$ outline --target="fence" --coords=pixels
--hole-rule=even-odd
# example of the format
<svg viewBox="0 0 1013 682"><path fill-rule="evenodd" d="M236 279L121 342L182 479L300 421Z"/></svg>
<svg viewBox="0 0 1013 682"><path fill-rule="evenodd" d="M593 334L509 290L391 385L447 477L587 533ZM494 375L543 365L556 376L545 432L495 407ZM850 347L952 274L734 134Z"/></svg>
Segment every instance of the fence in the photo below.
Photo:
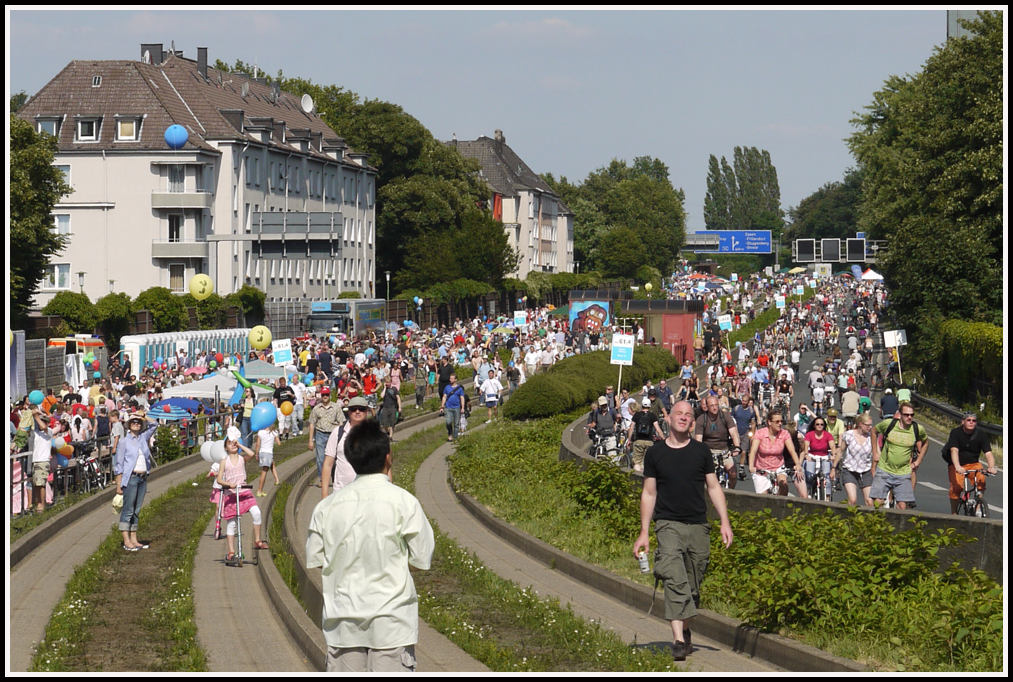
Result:
<svg viewBox="0 0 1013 682"><path fill-rule="evenodd" d="M94 438L86 443L75 444L75 456L61 464L65 460L55 457L50 458L51 467L47 487L47 505L54 504L70 495L82 493L89 494L112 484L115 478L111 468L114 452L111 446L111 436ZM11 516L29 514L34 506L32 499L32 462L31 439L28 449L9 457L9 468L11 484ZM225 419L232 417L232 411L194 417L181 429L179 442L185 456L195 451L207 440L223 438ZM152 454L156 464L165 464L171 460L160 458L157 450L153 448ZM159 426L176 424L164 421Z"/></svg>

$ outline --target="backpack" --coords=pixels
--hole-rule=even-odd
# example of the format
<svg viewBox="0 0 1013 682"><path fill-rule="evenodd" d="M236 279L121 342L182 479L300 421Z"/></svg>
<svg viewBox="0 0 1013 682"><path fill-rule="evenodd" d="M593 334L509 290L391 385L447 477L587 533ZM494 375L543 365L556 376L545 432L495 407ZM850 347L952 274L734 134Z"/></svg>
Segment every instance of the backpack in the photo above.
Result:
<svg viewBox="0 0 1013 682"><path fill-rule="evenodd" d="M651 418L643 417L637 422L637 426L635 434L637 439L651 439L653 426Z"/></svg>
<svg viewBox="0 0 1013 682"><path fill-rule="evenodd" d="M912 420L912 428L914 429L915 443L912 447L912 455L916 453L917 449L917 443L920 442L919 435L919 426L916 421ZM883 435L883 446L885 446L889 435L899 421L898 419L893 418ZM927 433L922 428L921 433L927 437Z"/></svg>
<svg viewBox="0 0 1013 682"><path fill-rule="evenodd" d="M110 433L109 420L108 416L101 416L96 417L96 437L101 438L108 437Z"/></svg>

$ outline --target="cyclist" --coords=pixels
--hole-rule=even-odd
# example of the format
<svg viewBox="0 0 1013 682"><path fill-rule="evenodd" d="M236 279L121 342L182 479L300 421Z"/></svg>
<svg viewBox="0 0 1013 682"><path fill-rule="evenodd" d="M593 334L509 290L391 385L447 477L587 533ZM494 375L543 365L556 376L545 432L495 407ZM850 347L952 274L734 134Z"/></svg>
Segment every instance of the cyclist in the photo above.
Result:
<svg viewBox="0 0 1013 682"><path fill-rule="evenodd" d="M588 435L596 434L604 439L606 452L610 458L615 456L617 449L615 434L617 416L615 412L608 404L608 399L604 396L600 396L597 402L597 409L591 412L586 429Z"/></svg>
<svg viewBox="0 0 1013 682"><path fill-rule="evenodd" d="M783 404L787 405L789 410L794 391L792 383L786 376L777 380L775 387L776 393L776 404L779 406Z"/></svg>
<svg viewBox="0 0 1013 682"><path fill-rule="evenodd" d="M882 501L892 492L899 509L915 508L914 490L915 474L921 463L928 445L928 436L926 431L914 421L914 409L910 402L902 401L900 405L900 419L885 420L876 425L875 429L883 439L880 457L873 460L877 463L871 494L872 499Z"/></svg>
<svg viewBox="0 0 1013 682"><path fill-rule="evenodd" d="M755 491L761 494L765 493L771 488L770 481L764 472L776 472L777 494L785 497L788 492L788 483L785 452L789 453L794 463L793 467L795 472L801 472L800 462L789 432L782 428L783 420L781 413L775 409L767 413L766 426L758 430L751 441L748 459Z"/></svg>
<svg viewBox="0 0 1013 682"><path fill-rule="evenodd" d="M803 437L808 431L814 417L813 413L807 407L806 403L801 403L799 406L799 410L795 415L793 420L800 437Z"/></svg>
<svg viewBox="0 0 1013 682"><path fill-rule="evenodd" d="M757 428L762 421L751 396L746 395L742 402L731 409L730 414L735 421L738 433L741 453L738 474L738 478L745 480L746 460L749 447L750 432Z"/></svg>
<svg viewBox="0 0 1013 682"><path fill-rule="evenodd" d="M704 443L711 451L713 456L717 453L723 457L722 464L729 477L729 487L734 489L737 481L737 473L735 468L734 455L740 448L739 432L736 422L727 412L721 411L718 398L710 395L705 402L705 412L696 419L694 435L696 440Z"/></svg>
<svg viewBox="0 0 1013 682"><path fill-rule="evenodd" d="M870 492L875 472L875 463L879 458L878 439L872 435L872 419L867 413L856 418L854 429L845 432L836 451L830 475L835 479L838 466L841 467L841 478L848 497L848 504L853 506L857 504L857 491L861 488L866 506L873 506L873 501Z"/></svg>
<svg viewBox="0 0 1013 682"><path fill-rule="evenodd" d="M890 418L895 416L899 409L899 402L892 389L888 388L887 387L881 400L880 407L881 418L885 419Z"/></svg>
<svg viewBox="0 0 1013 682"><path fill-rule="evenodd" d="M834 453L835 441L833 437L827 430L827 424L825 418L817 416L812 423L812 429L807 432L802 443L806 483L809 490L815 490L816 471L821 470L825 477L830 475L831 457Z"/></svg>
<svg viewBox="0 0 1013 682"><path fill-rule="evenodd" d="M985 432L977 428L977 415L971 411L963 415L961 425L951 431L942 452L944 461L947 461L950 486L949 493L951 513L956 515L959 502L964 486L964 479L968 471L979 471L983 469L980 458L983 452L988 464L988 473L995 475L997 471L989 437ZM985 476L976 474L978 490L983 492L985 488Z"/></svg>
<svg viewBox="0 0 1013 682"><path fill-rule="evenodd" d="M858 415L860 408L860 403L861 397L855 390L849 390L844 392L841 398L841 413L847 427L852 426L854 418Z"/></svg>

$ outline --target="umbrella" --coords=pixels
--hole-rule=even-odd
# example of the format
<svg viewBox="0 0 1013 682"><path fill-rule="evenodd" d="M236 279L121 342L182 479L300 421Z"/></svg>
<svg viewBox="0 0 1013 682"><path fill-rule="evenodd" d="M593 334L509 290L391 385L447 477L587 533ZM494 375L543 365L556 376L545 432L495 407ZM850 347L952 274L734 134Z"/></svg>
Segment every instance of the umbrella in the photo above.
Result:
<svg viewBox="0 0 1013 682"><path fill-rule="evenodd" d="M184 371L184 375L202 375L206 373L208 368L199 366L197 367L193 367L188 369Z"/></svg>
<svg viewBox="0 0 1013 682"><path fill-rule="evenodd" d="M513 330L509 328L502 326L492 329L493 334L494 333L512 333Z"/></svg>
<svg viewBox="0 0 1013 682"><path fill-rule="evenodd" d="M152 405L150 410L160 410L166 405L186 411L196 412L200 403L196 400L178 397L164 399Z"/></svg>
<svg viewBox="0 0 1013 682"><path fill-rule="evenodd" d="M170 412L164 412L164 408L160 408L157 410L151 409L148 414L154 419L168 421L177 421L185 419L191 419L194 415L187 411L178 407L170 406Z"/></svg>

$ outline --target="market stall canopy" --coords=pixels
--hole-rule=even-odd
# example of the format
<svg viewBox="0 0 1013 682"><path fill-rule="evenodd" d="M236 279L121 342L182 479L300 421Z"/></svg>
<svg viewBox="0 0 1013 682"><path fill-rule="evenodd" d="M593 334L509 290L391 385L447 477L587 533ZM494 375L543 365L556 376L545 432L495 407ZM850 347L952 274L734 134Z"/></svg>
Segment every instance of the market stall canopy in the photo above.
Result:
<svg viewBox="0 0 1013 682"><path fill-rule="evenodd" d="M862 278L863 281L878 281L883 280L883 277L870 268L863 273Z"/></svg>
<svg viewBox="0 0 1013 682"><path fill-rule="evenodd" d="M800 274L805 272L808 270L805 268L800 266L789 270L789 274Z"/></svg>
<svg viewBox="0 0 1013 682"><path fill-rule="evenodd" d="M215 373L210 376L199 381L170 388L163 390L163 398L170 398L177 397L197 399L213 399L217 397L222 400L228 400L235 390L238 383L234 377ZM254 385L255 396L259 399L272 396L273 392Z"/></svg>
<svg viewBox="0 0 1013 682"><path fill-rule="evenodd" d="M285 369L261 360L254 360L246 363L244 377L252 381L261 381L266 380L273 381L286 375Z"/></svg>

